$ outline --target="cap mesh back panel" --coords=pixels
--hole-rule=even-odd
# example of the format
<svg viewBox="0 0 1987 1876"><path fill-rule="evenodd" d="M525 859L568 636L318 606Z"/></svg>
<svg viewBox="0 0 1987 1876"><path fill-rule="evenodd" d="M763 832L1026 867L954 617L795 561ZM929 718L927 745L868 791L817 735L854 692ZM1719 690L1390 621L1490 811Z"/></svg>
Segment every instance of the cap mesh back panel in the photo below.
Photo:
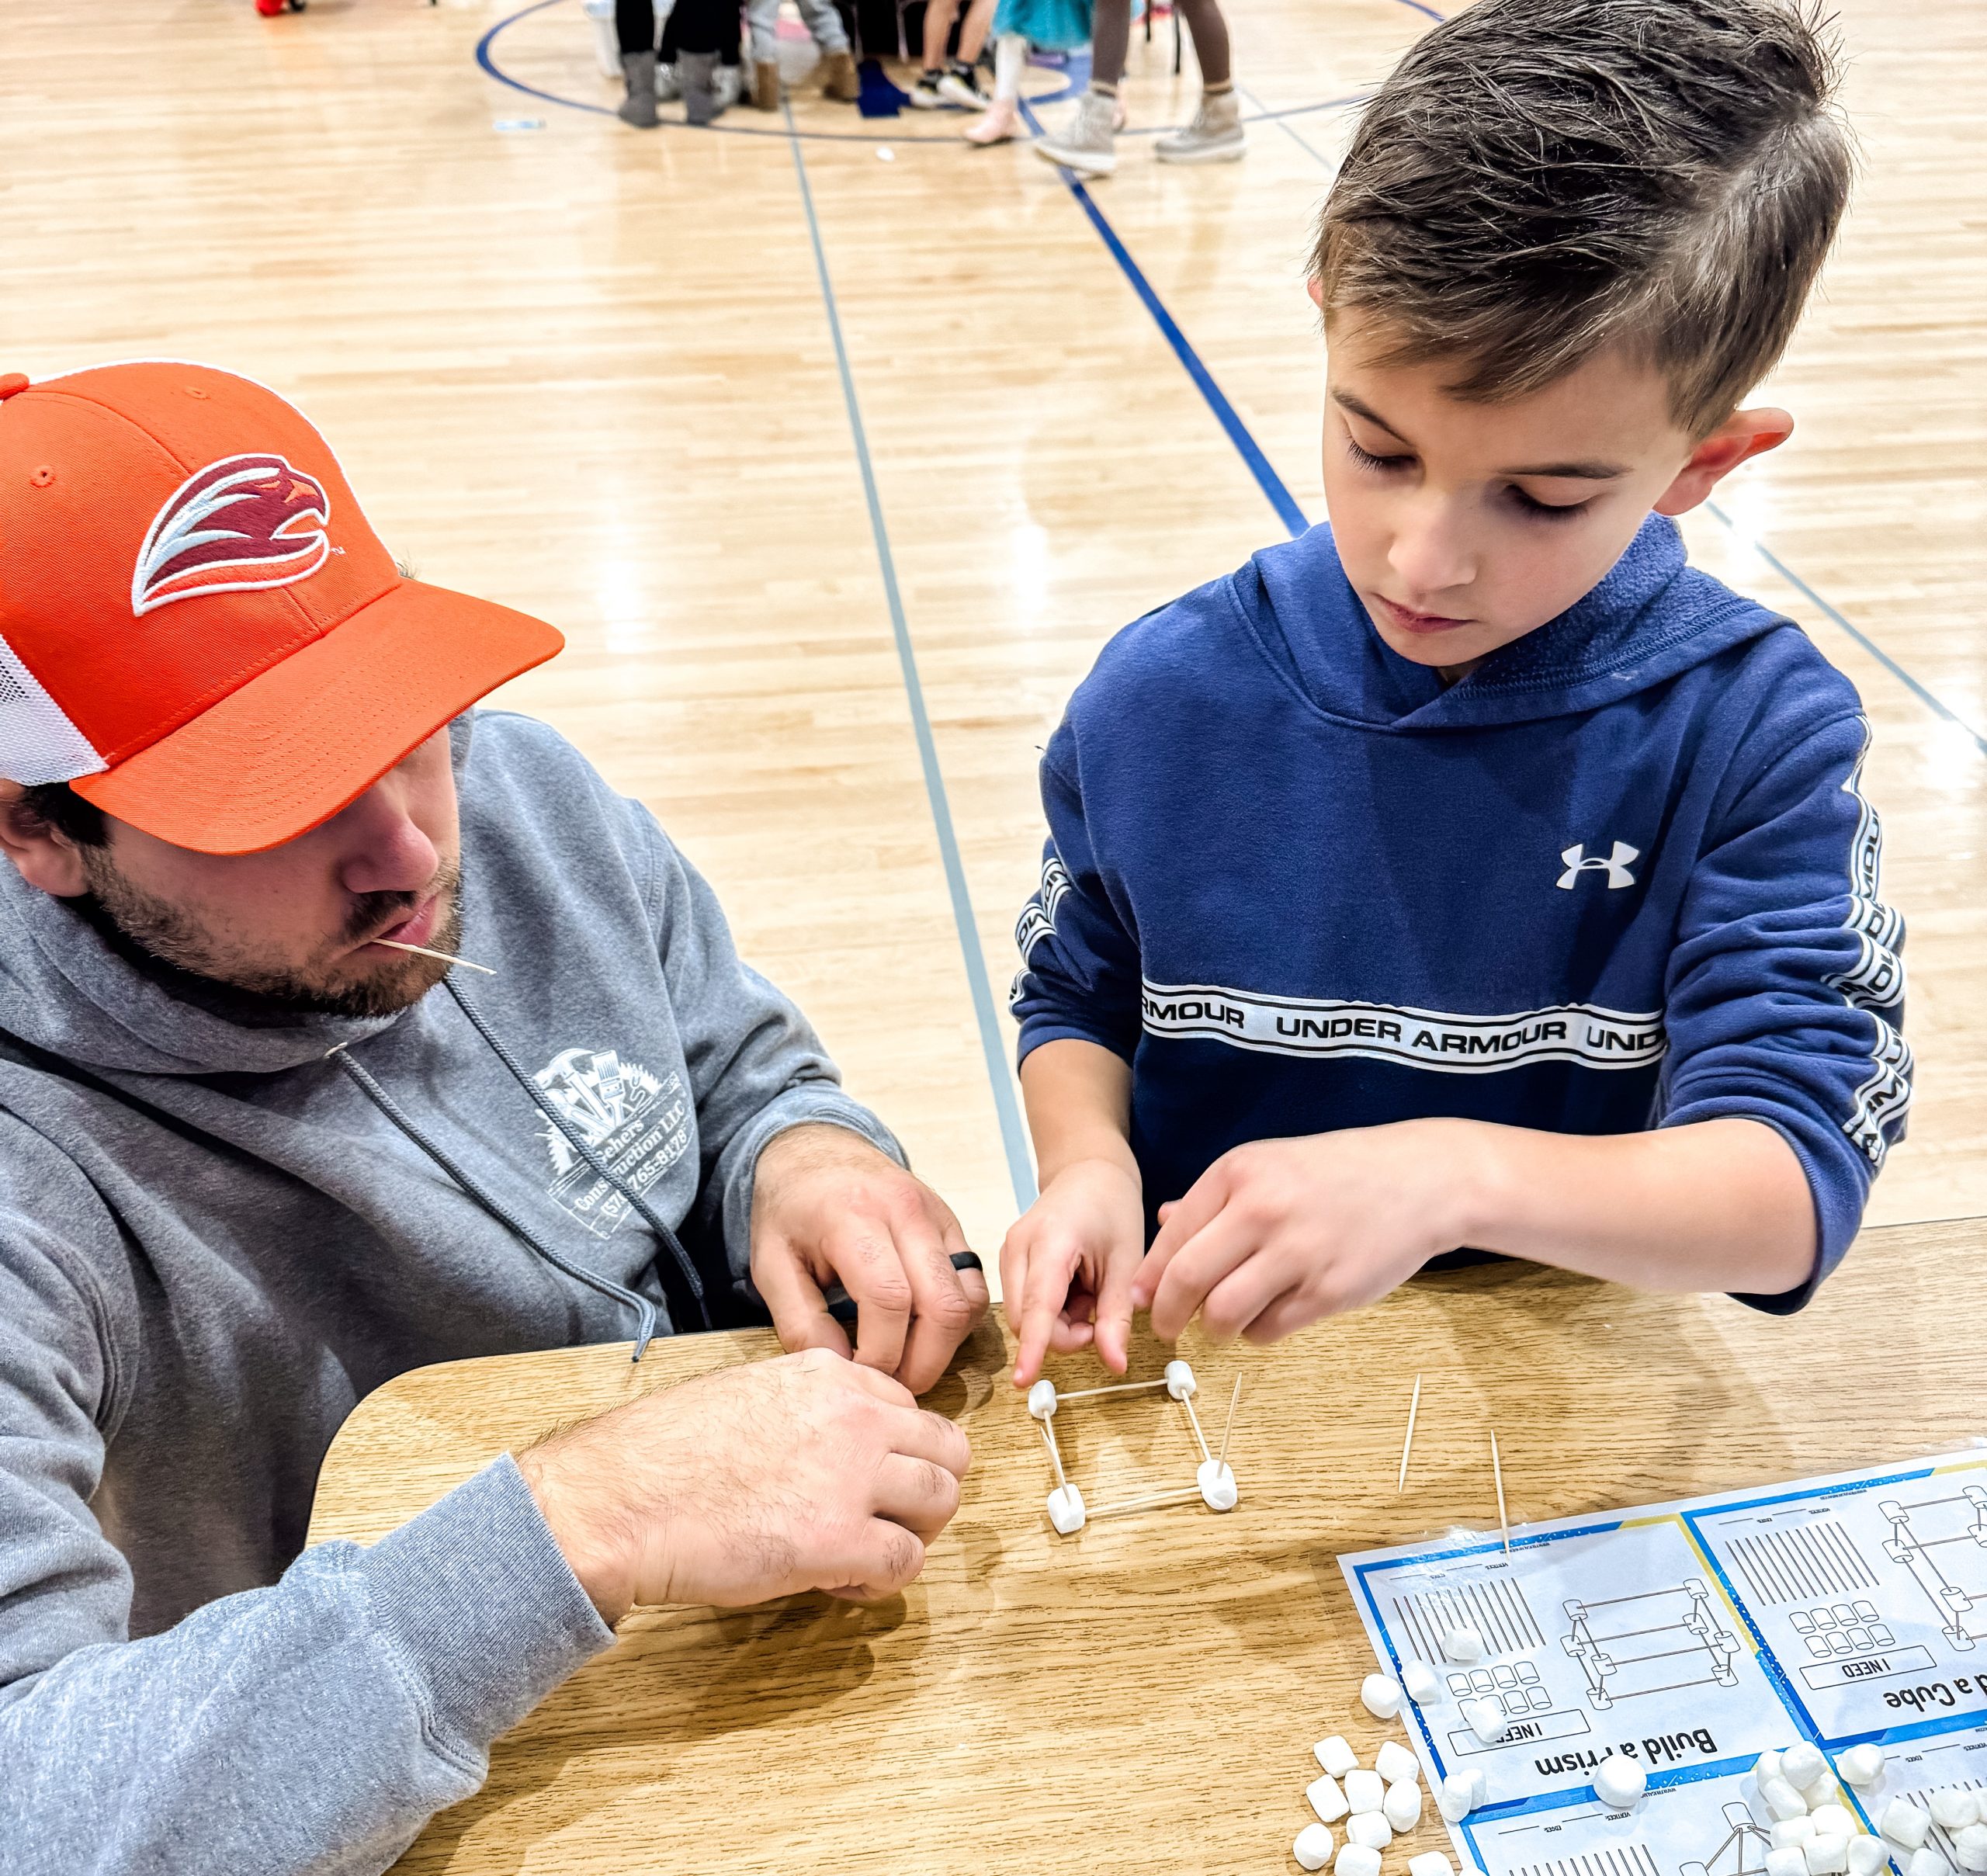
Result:
<svg viewBox="0 0 1987 1876"><path fill-rule="evenodd" d="M62 781L102 770L107 766L77 726L43 688L4 638L0 638L0 777L26 785Z"/></svg>

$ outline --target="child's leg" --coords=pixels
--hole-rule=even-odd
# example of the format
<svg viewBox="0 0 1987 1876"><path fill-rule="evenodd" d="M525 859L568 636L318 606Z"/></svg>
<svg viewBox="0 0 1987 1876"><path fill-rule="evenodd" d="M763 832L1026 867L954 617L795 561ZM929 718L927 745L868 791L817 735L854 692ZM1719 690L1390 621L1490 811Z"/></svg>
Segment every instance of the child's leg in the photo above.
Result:
<svg viewBox="0 0 1987 1876"><path fill-rule="evenodd" d="M616 19L626 95L616 111L622 120L636 127L654 128L657 123L656 85L656 21L651 0L616 0Z"/></svg>
<svg viewBox="0 0 1987 1876"><path fill-rule="evenodd" d="M923 66L919 77L909 93L909 102L917 109L938 109L948 102L940 88L945 73L946 49L959 0L928 0L923 30Z"/></svg>
<svg viewBox="0 0 1987 1876"><path fill-rule="evenodd" d="M803 18L821 51L818 73L824 95L841 101L855 102L859 98L860 84L847 25L834 0L797 0Z"/></svg>
<svg viewBox="0 0 1987 1876"><path fill-rule="evenodd" d="M1011 139L1019 133L1018 101L1021 75L1025 69L1028 41L1021 34L1002 33L995 43L995 85L994 100L985 115L963 134L968 141L984 145Z"/></svg>
<svg viewBox="0 0 1987 1876"><path fill-rule="evenodd" d="M1202 98L1195 116L1188 126L1160 140L1155 147L1155 156L1164 161L1192 163L1233 160L1243 155L1247 143L1232 83L1227 29L1216 0L1174 0L1191 34L1202 74Z"/></svg>
<svg viewBox="0 0 1987 1876"><path fill-rule="evenodd" d="M778 25L780 0L746 0L745 16L749 31L751 64L751 99L755 106L767 112L778 109L780 100L780 85L778 59Z"/></svg>
<svg viewBox="0 0 1987 1876"><path fill-rule="evenodd" d="M956 64L969 68L976 65L983 49L997 0L971 0L960 34Z"/></svg>
<svg viewBox="0 0 1987 1876"><path fill-rule="evenodd" d="M1080 102L1073 122L1062 133L1038 139L1032 147L1039 155L1086 175L1110 175L1115 167L1115 134L1123 121L1118 93L1128 50L1130 29L1130 0L1095 0L1092 25L1093 57L1090 87Z"/></svg>

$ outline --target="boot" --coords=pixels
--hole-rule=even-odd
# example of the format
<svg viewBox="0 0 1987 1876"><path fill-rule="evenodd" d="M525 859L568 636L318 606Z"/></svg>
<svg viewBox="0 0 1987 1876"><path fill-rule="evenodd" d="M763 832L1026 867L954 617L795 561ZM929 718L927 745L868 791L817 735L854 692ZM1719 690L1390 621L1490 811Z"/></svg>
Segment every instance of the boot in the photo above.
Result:
<svg viewBox="0 0 1987 1876"><path fill-rule="evenodd" d="M859 74L851 50L844 50L824 54L820 64L823 95L833 100L854 102L858 99L860 89Z"/></svg>
<svg viewBox="0 0 1987 1876"><path fill-rule="evenodd" d="M1158 160L1174 163L1202 163L1239 159L1246 150L1246 135L1240 119L1237 97L1233 92L1204 98L1191 124L1157 140L1154 153Z"/></svg>
<svg viewBox="0 0 1987 1876"><path fill-rule="evenodd" d="M720 108L714 87L717 55L709 53L695 54L681 52L676 62L687 122L692 126L707 126L715 120Z"/></svg>
<svg viewBox="0 0 1987 1876"><path fill-rule="evenodd" d="M623 54L621 61L627 95L616 109L623 121L638 128L654 128L657 123L655 54L650 52Z"/></svg>
<svg viewBox="0 0 1987 1876"><path fill-rule="evenodd" d="M775 59L755 60L752 68L751 102L756 109L772 113L779 109L781 100L781 82L779 67Z"/></svg>
<svg viewBox="0 0 1987 1876"><path fill-rule="evenodd" d="M1109 175L1115 168L1114 133L1117 121L1117 101L1114 97L1094 91L1087 91L1080 99L1073 120L1060 134L1039 137L1030 146L1039 156L1084 175Z"/></svg>

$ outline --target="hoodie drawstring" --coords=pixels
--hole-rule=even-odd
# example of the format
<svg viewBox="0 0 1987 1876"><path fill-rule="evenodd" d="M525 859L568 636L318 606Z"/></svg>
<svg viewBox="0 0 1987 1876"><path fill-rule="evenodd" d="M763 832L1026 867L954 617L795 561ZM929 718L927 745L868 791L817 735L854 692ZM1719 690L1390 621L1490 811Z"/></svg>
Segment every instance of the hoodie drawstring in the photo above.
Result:
<svg viewBox="0 0 1987 1876"><path fill-rule="evenodd" d="M347 1053L348 1044L341 1043L328 1052L380 1111L439 1167L473 1201L549 1264L585 1285L635 1311L638 1319L633 1361L638 1363L657 1330L657 1313L651 1300L573 1262L543 1240L506 1207L487 1193L414 1123L374 1077Z"/></svg>
<svg viewBox="0 0 1987 1876"><path fill-rule="evenodd" d="M641 1193L606 1163L486 1022L467 999L451 973L442 980L453 998L486 1044L555 1129L595 1174L627 1201L669 1252L697 1306L705 1330L714 1327L701 1277L676 1233Z"/></svg>

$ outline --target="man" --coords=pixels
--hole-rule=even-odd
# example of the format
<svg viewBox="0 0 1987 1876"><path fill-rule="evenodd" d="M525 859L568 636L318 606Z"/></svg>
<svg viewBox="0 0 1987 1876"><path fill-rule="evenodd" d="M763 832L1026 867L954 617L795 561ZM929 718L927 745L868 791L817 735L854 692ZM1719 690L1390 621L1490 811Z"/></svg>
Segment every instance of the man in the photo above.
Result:
<svg viewBox="0 0 1987 1876"><path fill-rule="evenodd" d="M889 1133L849 1099L800 1013L737 958L714 896L650 818L543 726L468 707L562 643L534 619L400 577L315 430L269 391L201 366L145 363L0 384L0 1871L373 1871L390 1862L432 1812L476 1788L493 1738L598 1649L633 1601L743 1604L808 1588L876 1597L907 1583L957 1504L965 1438L915 1406L987 1302L950 1211L903 1169ZM418 1363L629 1337L742 1319L756 1288L792 1355L654 1395L487 1470L374 1547L301 1548L317 1468L337 1426L368 1390ZM854 1361L823 1293L838 1280L858 1303Z"/></svg>

